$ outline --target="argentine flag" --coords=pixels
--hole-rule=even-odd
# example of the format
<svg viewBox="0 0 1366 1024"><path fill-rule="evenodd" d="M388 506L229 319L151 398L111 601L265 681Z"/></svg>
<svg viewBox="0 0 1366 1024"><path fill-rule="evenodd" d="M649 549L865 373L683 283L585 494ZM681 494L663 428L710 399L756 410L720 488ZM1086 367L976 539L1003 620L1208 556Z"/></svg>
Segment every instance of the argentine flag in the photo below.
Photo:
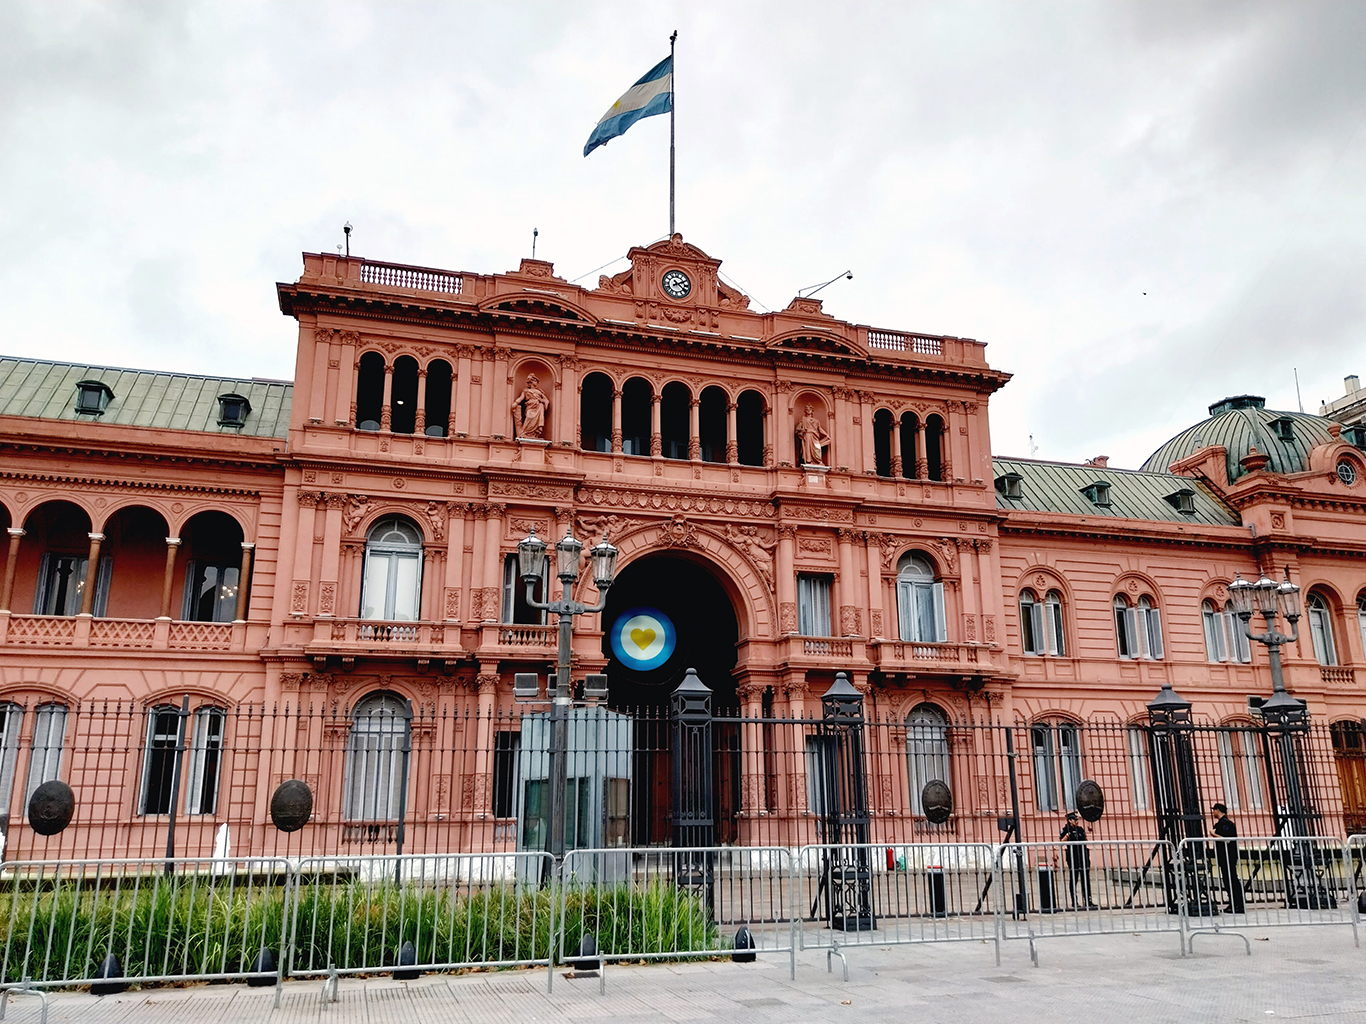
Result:
<svg viewBox="0 0 1366 1024"><path fill-rule="evenodd" d="M584 157L588 156L594 149L623 134L641 118L670 112L672 108L672 86L673 56L659 63L641 78L609 108L597 124L584 147Z"/></svg>

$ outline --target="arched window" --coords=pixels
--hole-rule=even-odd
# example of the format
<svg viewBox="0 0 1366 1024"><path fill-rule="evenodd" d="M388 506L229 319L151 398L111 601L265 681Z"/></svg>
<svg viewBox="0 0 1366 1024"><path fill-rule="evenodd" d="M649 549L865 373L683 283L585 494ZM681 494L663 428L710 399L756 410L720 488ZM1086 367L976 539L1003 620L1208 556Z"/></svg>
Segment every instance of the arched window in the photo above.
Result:
<svg viewBox="0 0 1366 1024"><path fill-rule="evenodd" d="M377 522L369 531L365 548L360 615L361 619L399 621L412 621L419 618L422 560L422 535L411 522L401 517L391 516Z"/></svg>
<svg viewBox="0 0 1366 1024"><path fill-rule="evenodd" d="M702 461L713 463L727 463L728 396L722 388L713 385L706 388L701 392L699 410L699 436Z"/></svg>
<svg viewBox="0 0 1366 1024"><path fill-rule="evenodd" d="M928 561L914 553L907 553L898 562L897 600L900 638L905 641L926 642L945 642L947 638L943 583L935 581L933 570Z"/></svg>
<svg viewBox="0 0 1366 1024"><path fill-rule="evenodd" d="M738 398L736 411L738 460L743 465L762 466L764 461L765 413L764 397L758 391L746 390Z"/></svg>
<svg viewBox="0 0 1366 1024"><path fill-rule="evenodd" d="M948 732L948 720L942 710L932 704L919 704L906 717L907 763L910 807L913 815L922 816L924 812L922 800L923 788L928 782L937 780L950 783Z"/></svg>
<svg viewBox="0 0 1366 1024"><path fill-rule="evenodd" d="M1041 723L1031 727L1031 741L1033 760L1035 793L1038 810L1043 811L1075 810L1075 793L1082 779L1082 762L1079 733L1076 726L1070 723Z"/></svg>
<svg viewBox="0 0 1366 1024"><path fill-rule="evenodd" d="M398 819L402 792L406 784L404 754L410 726L409 709L406 701L393 694L381 693L368 696L355 706L347 745L343 803L345 819L352 821L390 821Z"/></svg>
<svg viewBox="0 0 1366 1024"><path fill-rule="evenodd" d="M883 477L892 477L891 443L893 416L888 409L880 409L875 412L873 419L875 475Z"/></svg>
<svg viewBox="0 0 1366 1024"><path fill-rule="evenodd" d="M664 386L661 395L660 422L663 458L687 460L689 456L690 420L690 406L691 396L687 386L680 382L674 381Z"/></svg>
<svg viewBox="0 0 1366 1024"><path fill-rule="evenodd" d="M157 706L147 710L146 742L144 752L144 766L139 810L145 815L169 814L173 793L173 773L175 753L180 739L180 709L173 706Z"/></svg>
<svg viewBox="0 0 1366 1024"><path fill-rule="evenodd" d="M427 370L424 401L424 431L425 436L446 437L451 417L452 380L452 370L450 364L444 360L438 359L428 365Z"/></svg>
<svg viewBox="0 0 1366 1024"><path fill-rule="evenodd" d="M625 455L649 455L651 451L653 389L645 378L634 377L627 380L623 386L621 402L622 450Z"/></svg>
<svg viewBox="0 0 1366 1024"><path fill-rule="evenodd" d="M920 423L916 414L908 411L902 414L900 421L900 456L902 472L902 477L906 479L915 479L918 472L916 450Z"/></svg>
<svg viewBox="0 0 1366 1024"><path fill-rule="evenodd" d="M1311 638L1315 657L1320 665L1333 666L1338 664L1336 649L1332 631L1331 610L1323 595L1311 592L1307 601L1307 607Z"/></svg>
<svg viewBox="0 0 1366 1024"><path fill-rule="evenodd" d="M927 479L934 481L943 481L944 477L943 467L944 457L944 421L937 415L930 415L925 420L924 431L925 457L927 461Z"/></svg>
<svg viewBox="0 0 1366 1024"><path fill-rule="evenodd" d="M1221 800L1232 810L1247 809L1261 809L1264 805L1262 778L1264 770L1257 743L1259 731L1249 723L1238 723L1220 727L1215 734L1219 756L1222 790Z"/></svg>
<svg viewBox="0 0 1366 1024"><path fill-rule="evenodd" d="M1122 659L1160 659L1164 657L1164 650L1159 609L1153 599L1146 595L1139 598L1135 607L1131 606L1124 595L1116 594L1113 602L1118 654Z"/></svg>
<svg viewBox="0 0 1366 1024"><path fill-rule="evenodd" d="M415 432L417 415L418 367L417 361L411 356L403 355L395 359L391 389L391 430L395 433L411 434Z"/></svg>
<svg viewBox="0 0 1366 1024"><path fill-rule="evenodd" d="M583 381L580 398L580 447L586 451L611 452L611 443L613 404L613 384L608 376L600 372L587 374Z"/></svg>
<svg viewBox="0 0 1366 1024"><path fill-rule="evenodd" d="M1159 611L1152 599L1146 595L1139 598L1137 605L1137 614L1142 657L1151 659L1161 659L1164 655L1161 624Z"/></svg>
<svg viewBox="0 0 1366 1024"><path fill-rule="evenodd" d="M1062 600L1058 590L1049 591L1043 601L1039 601L1034 591L1025 588L1020 595L1020 622L1023 654L1065 656L1065 638L1062 617Z"/></svg>
<svg viewBox="0 0 1366 1024"><path fill-rule="evenodd" d="M381 423L385 378L385 365L384 358L379 352L365 352L360 358L357 371L356 410L356 426L358 430L379 431Z"/></svg>

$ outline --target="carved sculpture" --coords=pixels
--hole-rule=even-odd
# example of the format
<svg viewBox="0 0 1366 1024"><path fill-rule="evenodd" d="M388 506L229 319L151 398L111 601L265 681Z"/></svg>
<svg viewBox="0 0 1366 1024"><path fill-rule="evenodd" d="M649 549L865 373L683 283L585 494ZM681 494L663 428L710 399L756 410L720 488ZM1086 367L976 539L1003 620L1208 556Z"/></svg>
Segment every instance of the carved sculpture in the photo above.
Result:
<svg viewBox="0 0 1366 1024"><path fill-rule="evenodd" d="M523 391L515 398L512 407L514 423L514 437L543 440L545 433L546 415L550 402L547 396L539 387L538 374L532 373L527 376Z"/></svg>
<svg viewBox="0 0 1366 1024"><path fill-rule="evenodd" d="M766 543L758 537L758 529L754 526L745 526L737 527L732 522L725 525L725 537L735 547L748 555L755 565L766 587L770 593L774 592L773 559L772 552L777 548L777 540Z"/></svg>
<svg viewBox="0 0 1366 1024"><path fill-rule="evenodd" d="M797 423L796 432L800 447L799 455L801 463L805 465L824 465L824 450L829 447L831 440L830 436L814 415L812 406L807 403L802 419Z"/></svg>

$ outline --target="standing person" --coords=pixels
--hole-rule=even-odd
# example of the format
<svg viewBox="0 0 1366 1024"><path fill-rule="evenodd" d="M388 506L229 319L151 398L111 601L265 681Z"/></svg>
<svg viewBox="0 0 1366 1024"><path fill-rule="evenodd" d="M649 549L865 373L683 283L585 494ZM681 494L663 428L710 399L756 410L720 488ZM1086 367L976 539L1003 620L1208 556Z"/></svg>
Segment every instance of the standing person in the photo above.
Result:
<svg viewBox="0 0 1366 1024"><path fill-rule="evenodd" d="M1229 901L1223 908L1226 912L1243 913L1245 909L1243 887L1237 871L1238 853L1236 840L1238 833L1235 823L1228 817L1226 804L1218 801L1212 808L1216 816L1213 830L1218 839L1216 843L1216 860Z"/></svg>
<svg viewBox="0 0 1366 1024"><path fill-rule="evenodd" d="M1087 843L1088 836L1085 828L1080 823L1077 811L1069 811L1066 816L1066 821L1060 833L1060 839L1068 843L1067 854L1067 862L1071 900L1074 909L1078 908L1077 889L1080 884L1084 907L1088 909L1099 909L1092 901L1090 878L1090 858Z"/></svg>

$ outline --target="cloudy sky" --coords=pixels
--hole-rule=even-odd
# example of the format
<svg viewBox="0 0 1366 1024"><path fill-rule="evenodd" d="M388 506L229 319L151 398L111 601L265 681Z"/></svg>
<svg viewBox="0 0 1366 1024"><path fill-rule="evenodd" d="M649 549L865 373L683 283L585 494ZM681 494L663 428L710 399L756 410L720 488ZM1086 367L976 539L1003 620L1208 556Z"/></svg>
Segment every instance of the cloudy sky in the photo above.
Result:
<svg viewBox="0 0 1366 1024"><path fill-rule="evenodd" d="M855 276L822 292L828 312L861 323L983 339L991 363L1016 377L992 403L994 449L1068 460L1102 454L1131 467L1221 396L1252 391L1293 410L1297 367L1306 411L1341 394L1343 375L1366 369L1366 3L994 3L400 3L0 1L0 353L263 378L293 376L293 328L275 306L274 282L298 277L301 252L334 248L348 219L355 225L352 252L378 259L483 272L513 269L539 227L539 254L573 279L667 232L667 118L652 118L584 160L581 147L600 114L678 38L678 227L761 305L782 308L797 290L851 268Z"/></svg>

